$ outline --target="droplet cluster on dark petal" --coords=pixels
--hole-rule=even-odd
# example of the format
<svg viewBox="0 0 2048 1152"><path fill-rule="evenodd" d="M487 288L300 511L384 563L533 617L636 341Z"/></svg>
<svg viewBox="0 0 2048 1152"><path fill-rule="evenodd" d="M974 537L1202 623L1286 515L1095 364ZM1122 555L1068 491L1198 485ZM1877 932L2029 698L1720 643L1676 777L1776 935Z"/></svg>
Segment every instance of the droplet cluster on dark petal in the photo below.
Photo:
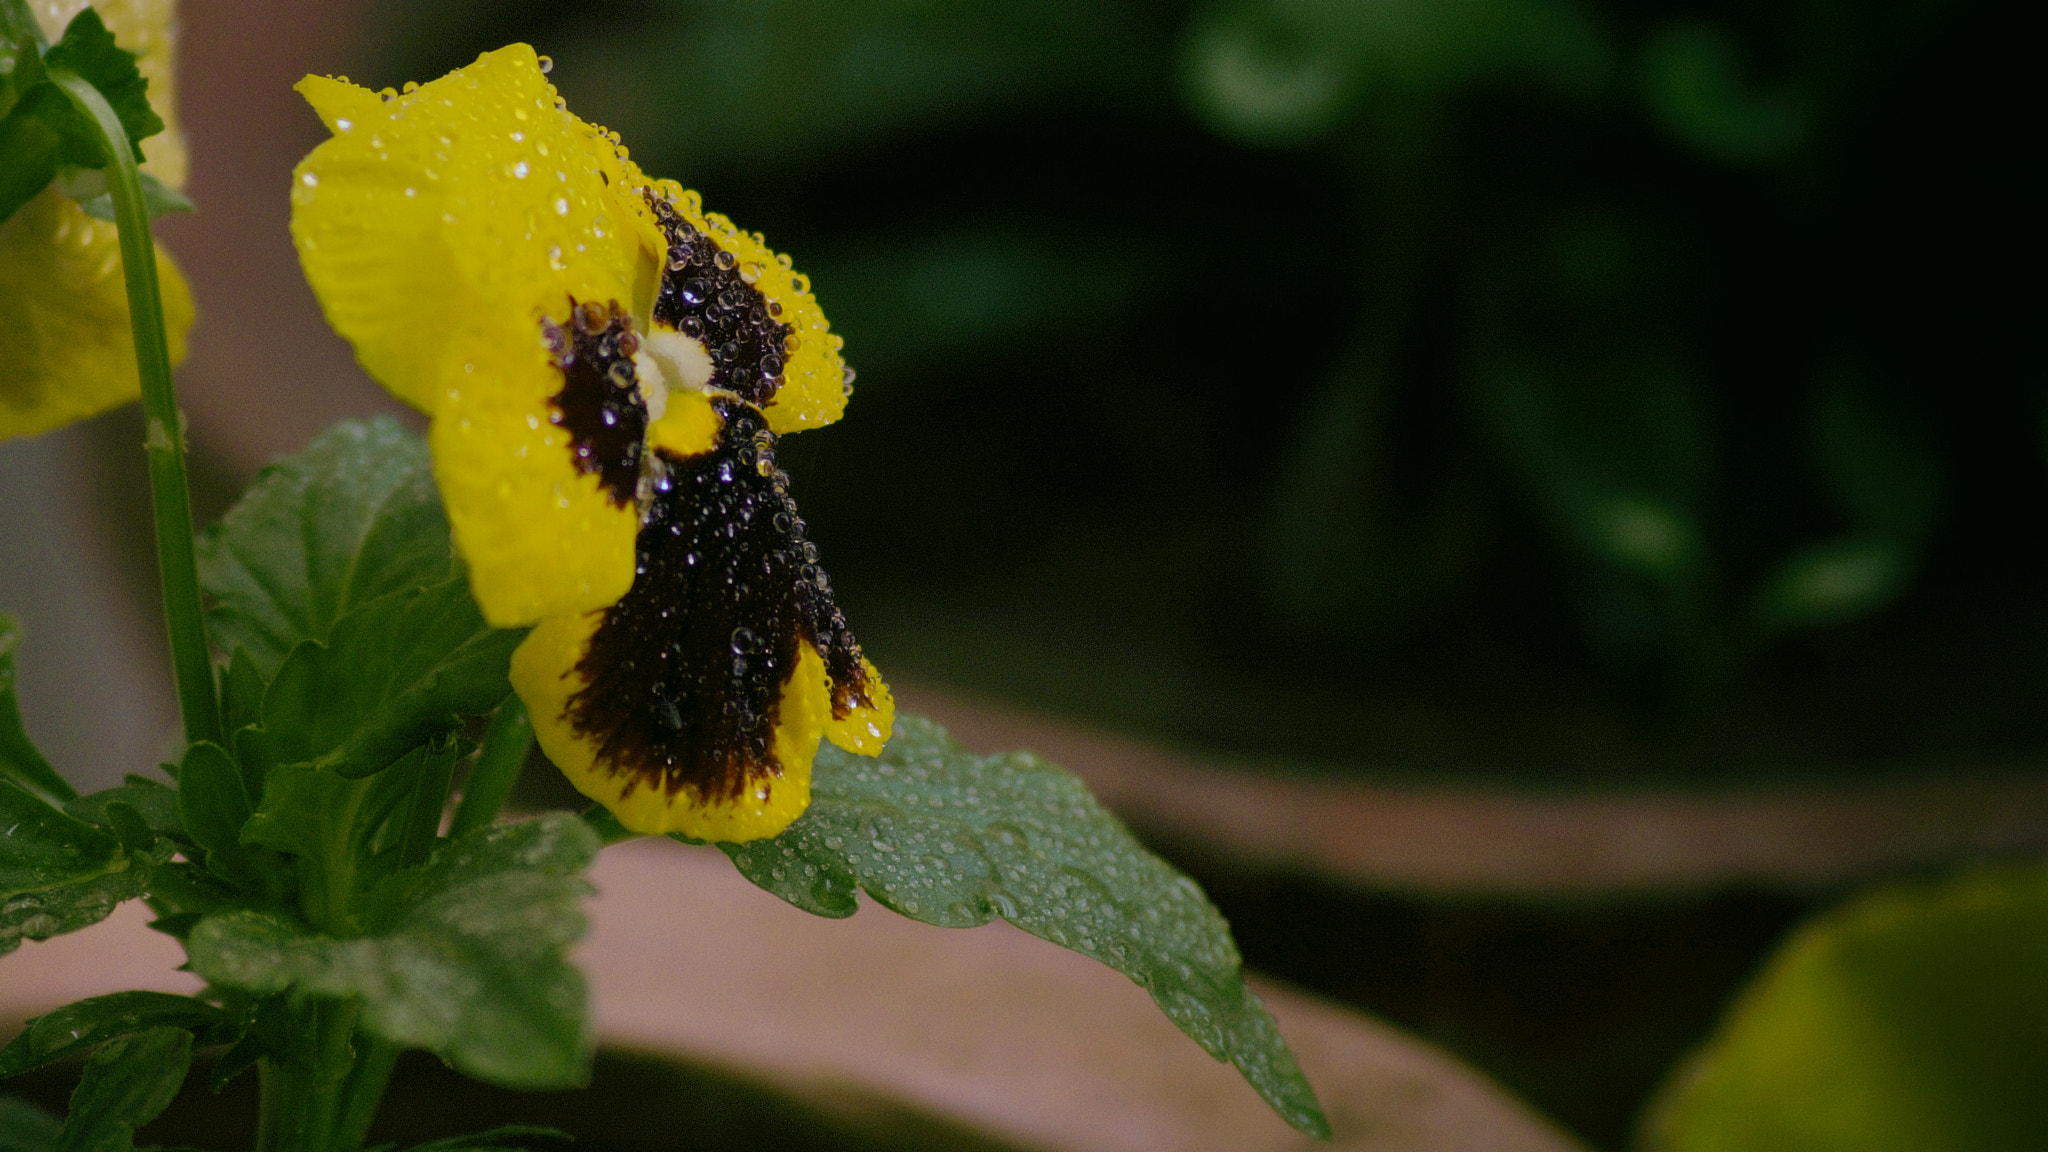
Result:
<svg viewBox="0 0 2048 1152"><path fill-rule="evenodd" d="M632 357L640 348L629 314L615 304L571 301L570 321L566 326L544 318L541 324L542 340L563 376L563 389L551 398L551 421L569 434L571 455L580 474L597 473L612 503L622 508L631 505L639 484L647 415Z"/></svg>
<svg viewBox="0 0 2048 1152"><path fill-rule="evenodd" d="M599 747L599 762L672 795L687 787L707 801L727 800L780 774L772 743L782 687L806 643L822 653L832 683L833 711L838 718L870 704L860 650L835 603L774 456L775 437L753 405L725 398L713 401L725 423L712 450L687 459L658 448L658 465L638 542L636 579L627 595L606 611L577 670L588 683L568 703L569 722Z"/></svg>
<svg viewBox="0 0 2048 1152"><path fill-rule="evenodd" d="M668 263L653 310L654 320L703 342L714 368L710 387L730 392L758 407L766 405L782 384L786 352L795 328L777 319L782 309L749 282L736 258L687 221L668 202L650 193L649 204L669 241Z"/></svg>

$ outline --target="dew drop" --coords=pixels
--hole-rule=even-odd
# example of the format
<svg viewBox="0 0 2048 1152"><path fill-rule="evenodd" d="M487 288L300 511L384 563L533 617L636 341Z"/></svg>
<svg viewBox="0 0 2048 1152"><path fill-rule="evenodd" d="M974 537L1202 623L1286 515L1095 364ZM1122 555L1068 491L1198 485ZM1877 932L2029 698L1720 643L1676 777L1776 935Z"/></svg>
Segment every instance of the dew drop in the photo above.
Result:
<svg viewBox="0 0 2048 1152"><path fill-rule="evenodd" d="M511 170L515 178L523 179L527 177L530 171L528 163L524 160L520 160L514 164Z"/></svg>
<svg viewBox="0 0 2048 1152"><path fill-rule="evenodd" d="M336 121L336 128L338 131L345 132L352 130L354 124L351 120L344 118L338 118Z"/></svg>
<svg viewBox="0 0 2048 1152"><path fill-rule="evenodd" d="M543 74L549 74L552 70L554 63L550 56L542 55L537 58L536 62L538 70Z"/></svg>
<svg viewBox="0 0 2048 1152"><path fill-rule="evenodd" d="M302 184L308 187L314 187L318 185L319 181L318 176L312 172L307 172L302 174L301 179Z"/></svg>

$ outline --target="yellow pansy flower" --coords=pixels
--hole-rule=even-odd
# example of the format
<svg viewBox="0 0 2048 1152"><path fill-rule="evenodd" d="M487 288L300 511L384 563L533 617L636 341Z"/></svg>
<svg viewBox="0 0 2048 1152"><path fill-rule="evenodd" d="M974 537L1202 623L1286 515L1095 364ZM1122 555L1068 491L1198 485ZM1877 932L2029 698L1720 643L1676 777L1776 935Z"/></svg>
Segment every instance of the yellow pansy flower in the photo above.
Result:
<svg viewBox="0 0 2048 1152"><path fill-rule="evenodd" d="M6 335L0 338L0 438L44 432L138 398L139 386L116 225L87 215L74 201L51 186L0 224L0 318L6 318ZM121 46L138 54L137 68L148 81L151 103L167 124L165 131L143 141L144 169L170 188L183 187L187 158L173 109L171 0L101 0L98 13ZM159 245L157 259L171 358L182 361L194 310L189 289L168 254ZM30 6L48 39L56 40L89 0L35 0Z"/></svg>
<svg viewBox="0 0 2048 1152"><path fill-rule="evenodd" d="M367 370L395 394L428 414L436 479L479 606L496 627L535 626L513 659L512 677L544 749L576 785L634 830L742 841L776 834L807 806L810 766L819 737L871 754L886 741L893 713L888 691L846 628L773 456L777 435L836 421L849 394L839 344L791 263L671 182L647 179L612 135L567 113L530 46L514 45L401 95L311 76L298 86L333 133L293 173L293 234L314 291Z"/></svg>

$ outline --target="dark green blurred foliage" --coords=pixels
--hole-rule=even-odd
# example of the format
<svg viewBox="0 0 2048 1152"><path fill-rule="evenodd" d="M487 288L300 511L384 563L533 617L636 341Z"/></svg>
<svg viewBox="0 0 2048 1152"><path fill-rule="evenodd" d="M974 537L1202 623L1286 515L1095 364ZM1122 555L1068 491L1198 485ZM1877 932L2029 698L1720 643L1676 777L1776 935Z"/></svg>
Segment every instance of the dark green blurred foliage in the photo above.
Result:
<svg viewBox="0 0 2048 1152"><path fill-rule="evenodd" d="M603 5L443 0L392 6L381 84L432 76L514 38L536 43L573 109L622 133L646 169L681 178L809 271L861 377L847 421L784 444L807 513L865 643L892 676L949 681L1215 749L1326 764L1495 771L1526 780L1699 779L1954 755L1987 761L2039 749L2044 668L2042 382L2007 283L2029 193L2017 39L1999 7L1931 2L1670 5L1528 0L641 0Z"/></svg>

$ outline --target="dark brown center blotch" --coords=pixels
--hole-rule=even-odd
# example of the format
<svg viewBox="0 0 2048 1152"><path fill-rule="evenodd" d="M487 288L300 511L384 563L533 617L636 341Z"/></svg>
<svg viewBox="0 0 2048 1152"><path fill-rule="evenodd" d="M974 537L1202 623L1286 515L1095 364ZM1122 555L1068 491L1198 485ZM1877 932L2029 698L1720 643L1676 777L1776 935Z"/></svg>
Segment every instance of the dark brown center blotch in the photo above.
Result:
<svg viewBox="0 0 2048 1152"><path fill-rule="evenodd" d="M702 342L714 367L709 386L738 395L756 407L766 406L781 385L793 327L777 319L782 308L749 282L748 270L737 258L684 219L668 202L649 192L649 204L670 243L668 261L653 311L654 320Z"/></svg>
<svg viewBox="0 0 2048 1152"><path fill-rule="evenodd" d="M713 401L725 423L712 450L686 458L658 448L659 464L638 542L636 578L629 593L605 612L576 671L588 682L567 704L571 727L599 748L598 763L672 795L687 787L707 801L727 800L782 773L772 745L782 688L806 643L822 654L830 678L835 718L871 704L859 647L847 627L788 492L788 477L774 466L775 437L756 408L728 398Z"/></svg>
<svg viewBox="0 0 2048 1152"><path fill-rule="evenodd" d="M541 322L543 340L563 378L563 389L551 397L551 421L568 433L570 451L579 474L597 473L611 503L624 508L633 502L639 483L647 417L632 358L640 346L627 312L615 305L572 302L567 326L545 318Z"/></svg>

